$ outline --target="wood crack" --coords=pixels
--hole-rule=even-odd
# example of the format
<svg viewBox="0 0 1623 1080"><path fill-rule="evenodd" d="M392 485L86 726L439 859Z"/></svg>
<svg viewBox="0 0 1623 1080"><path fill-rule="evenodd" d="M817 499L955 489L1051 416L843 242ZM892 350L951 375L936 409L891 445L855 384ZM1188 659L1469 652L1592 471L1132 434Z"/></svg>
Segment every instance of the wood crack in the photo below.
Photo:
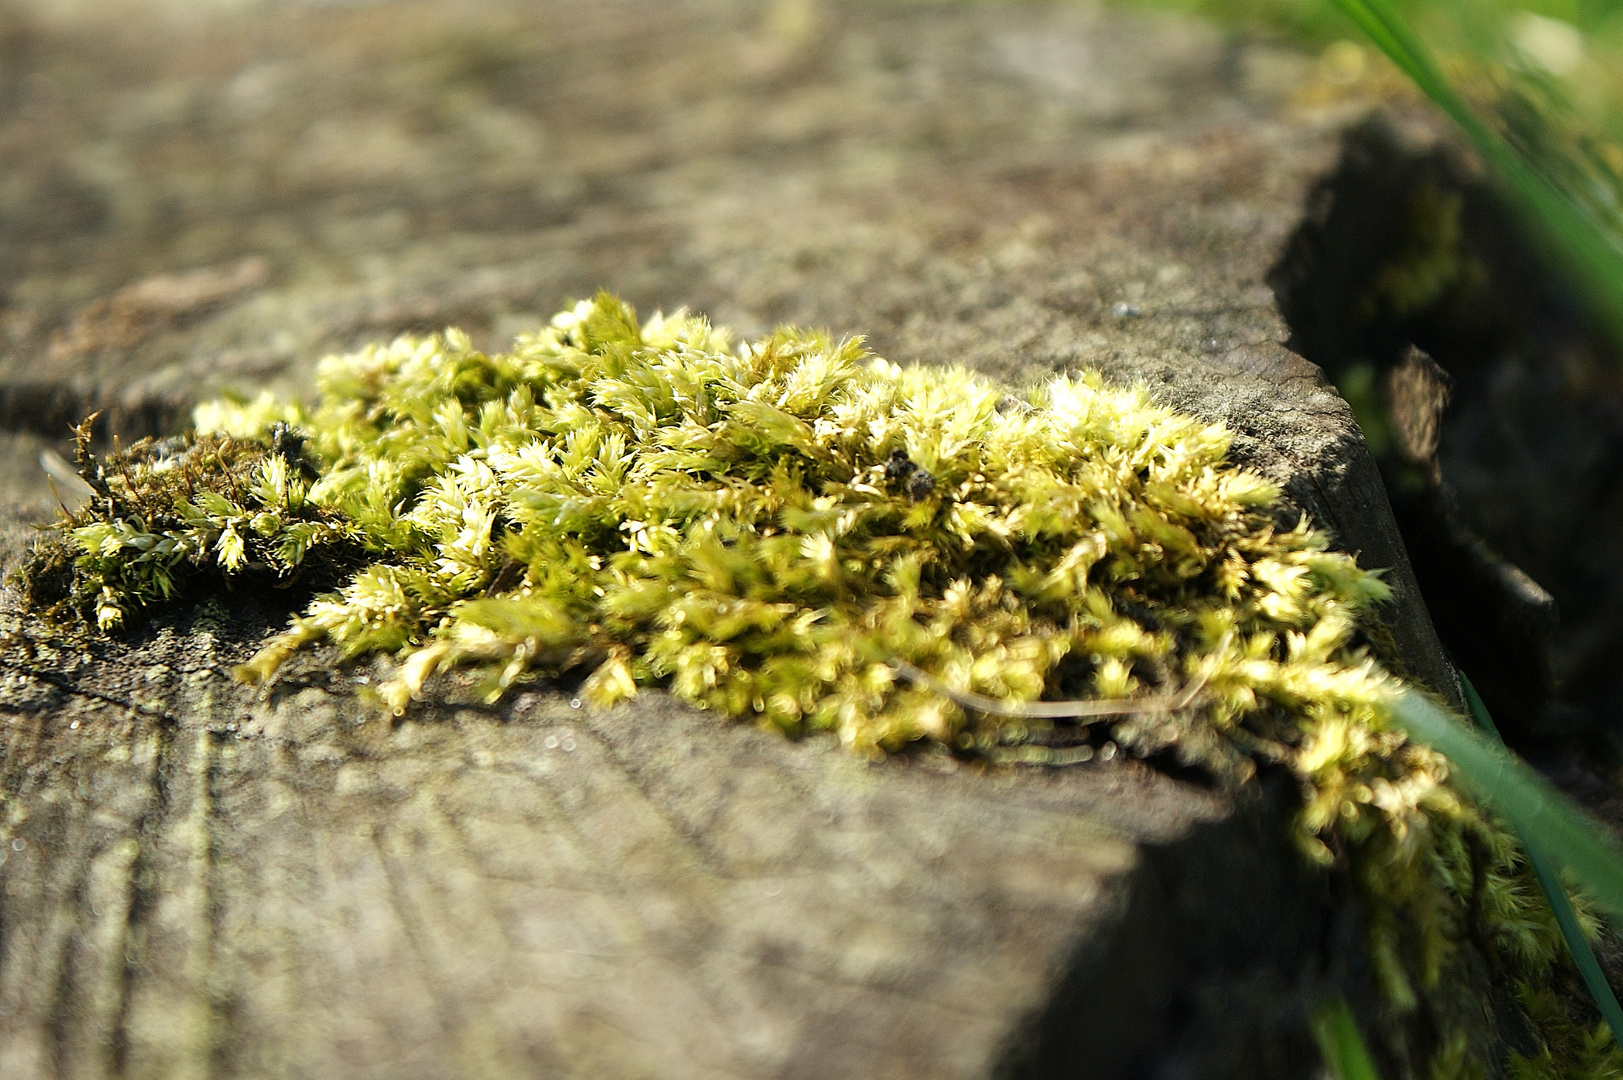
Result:
<svg viewBox="0 0 1623 1080"><path fill-rule="evenodd" d="M75 954L77 950L77 934L70 933L58 952L42 1027L48 1054L57 1077L70 1075L72 1049L72 1008L75 985ZM85 874L78 874L71 891L64 901L64 906L75 913L85 907Z"/></svg>
<svg viewBox="0 0 1623 1080"><path fill-rule="evenodd" d="M387 885L386 890L390 906L399 921L408 945L423 976L424 987L431 1001L443 1036L450 1039L458 1028L456 1011L441 993L436 969L428 950L426 934L406 893L404 881L385 844L382 825L374 825L370 832L371 841Z"/></svg>
<svg viewBox="0 0 1623 1080"><path fill-rule="evenodd" d="M204 937L199 947L196 988L205 997L203 1013L206 1023L202 1048L211 1074L222 1075L225 1070L221 1068L229 1046L223 1004L215 986L216 945L221 935L224 913L218 879L220 846L217 840L218 814L218 787L220 779L219 735L206 728L199 736L203 757L200 770L197 798L202 802L197 809L198 825L196 856L202 865L198 867L198 885L201 890L200 906L202 917L199 921Z"/></svg>
<svg viewBox="0 0 1623 1080"><path fill-rule="evenodd" d="M45 683L67 694L125 709L158 720L167 726L178 727L181 721L171 713L122 696L84 687L63 675L6 659L0 657L0 667Z"/></svg>
<svg viewBox="0 0 1623 1080"><path fill-rule="evenodd" d="M109 1048L110 1074L126 1076L131 1052L129 1017L134 990L141 975L146 929L157 903L157 847L171 804L169 773L173 766L175 750L174 724L162 724L155 731L156 749L150 783L150 796L136 833L137 850L130 866L126 918L119 944L124 952Z"/></svg>

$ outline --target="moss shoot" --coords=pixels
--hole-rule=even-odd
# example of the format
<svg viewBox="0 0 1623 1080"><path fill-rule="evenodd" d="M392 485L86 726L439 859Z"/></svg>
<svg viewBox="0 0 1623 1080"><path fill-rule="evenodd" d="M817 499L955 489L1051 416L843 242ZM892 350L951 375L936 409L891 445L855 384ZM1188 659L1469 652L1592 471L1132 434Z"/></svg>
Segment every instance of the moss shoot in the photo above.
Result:
<svg viewBox="0 0 1623 1080"><path fill-rule="evenodd" d="M95 495L27 571L32 594L112 630L195 579L288 578L317 569L343 587L317 599L238 673L248 681L268 681L294 652L326 642L346 657L383 653L399 658L383 699L398 714L443 670L478 668L491 701L522 679L579 672L590 700L612 704L654 684L701 708L798 733L826 730L865 755L936 744L963 755L1043 764L1083 760L1106 739L1137 756L1166 756L1237 783L1263 764L1290 771L1303 793L1297 838L1311 859L1344 862L1368 902L1370 955L1389 1004L1402 1012L1437 998L1466 940L1478 942L1522 985L1544 987L1561 940L1510 836L1449 784L1446 761L1389 726L1389 703L1400 685L1370 651L1387 586L1307 526L1279 528L1274 485L1226 462L1228 433L1086 373L1018 395L964 370L898 367L868 355L859 343L788 329L746 344L684 313L640 323L630 307L605 294L565 312L502 355L478 353L460 332L393 342L322 362L316 406L263 398L201 406L190 436L80 463ZM1030 702L1102 698L1101 715L1053 718ZM1617 1048L1584 1036L1587 1075L1616 1075ZM1556 1075L1576 1058L1516 1056L1517 1076ZM1008 708L964 708L978 696Z"/></svg>

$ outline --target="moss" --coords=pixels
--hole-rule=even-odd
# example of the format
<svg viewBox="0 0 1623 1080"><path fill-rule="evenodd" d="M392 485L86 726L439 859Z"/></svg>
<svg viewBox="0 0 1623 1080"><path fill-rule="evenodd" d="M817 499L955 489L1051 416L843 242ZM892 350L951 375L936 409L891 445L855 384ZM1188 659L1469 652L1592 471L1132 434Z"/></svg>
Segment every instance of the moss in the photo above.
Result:
<svg viewBox="0 0 1623 1080"><path fill-rule="evenodd" d="M1412 318L1443 303L1457 304L1482 293L1487 284L1487 270L1464 244L1464 198L1460 192L1442 190L1432 182L1420 183L1410 194L1406 215L1403 243L1392 259L1375 271L1361 305L1364 320Z"/></svg>
<svg viewBox="0 0 1623 1080"><path fill-rule="evenodd" d="M162 440L145 439L100 461L89 451L94 415L76 428L78 471L91 496L65 523L64 536L37 544L19 575L26 601L33 610L48 614L74 609L105 631L122 624L130 611L173 598L201 567L230 576L258 574L286 580L303 572L312 549L353 550L355 531L342 513L307 498L315 468L301 456L304 439L285 424L272 424L258 439L240 440L225 435L197 434Z"/></svg>
<svg viewBox="0 0 1623 1080"><path fill-rule="evenodd" d="M1449 785L1446 761L1388 726L1388 706L1399 685L1370 652L1387 586L1307 526L1275 527L1275 486L1226 462L1229 433L1083 373L1018 396L965 370L902 369L866 354L859 343L789 329L736 347L725 333L684 314L640 324L629 307L606 295L574 307L500 356L478 353L460 333L399 341L323 362L314 408L269 399L207 404L187 439L80 464L97 495L65 532L76 563L70 600L105 629L172 595L187 577L293 576L317 564L347 577L340 591L318 598L239 673L267 681L294 651L325 641L347 656L388 652L400 660L383 696L400 713L441 670L477 667L492 701L523 678L581 672L590 699L614 703L653 683L702 708L798 733L827 729L866 755L934 744L967 756L1042 763L1080 760L1106 739L1139 756L1166 756L1239 784L1260 765L1288 770L1302 789L1297 840L1312 860L1342 863L1367 903L1370 958L1392 1009L1412 1010L1460 976L1460 942L1475 941L1515 979L1542 986L1560 941L1510 835ZM1056 715L1064 698L1090 698L1092 715Z"/></svg>
<svg viewBox="0 0 1623 1080"><path fill-rule="evenodd" d="M1372 454L1378 458L1384 457L1394 444L1393 423L1380 384L1379 373L1374 365L1366 361L1360 361L1349 365L1339 373L1336 383L1337 389L1348 404Z"/></svg>
<svg viewBox="0 0 1623 1080"><path fill-rule="evenodd" d="M1572 1006L1578 995L1561 993L1552 985L1520 981L1515 989L1518 1002L1540 1035L1537 1048L1530 1052L1512 1051L1506 1063L1505 1074L1508 1080L1619 1080L1623 1075L1623 1060L1606 1025Z"/></svg>

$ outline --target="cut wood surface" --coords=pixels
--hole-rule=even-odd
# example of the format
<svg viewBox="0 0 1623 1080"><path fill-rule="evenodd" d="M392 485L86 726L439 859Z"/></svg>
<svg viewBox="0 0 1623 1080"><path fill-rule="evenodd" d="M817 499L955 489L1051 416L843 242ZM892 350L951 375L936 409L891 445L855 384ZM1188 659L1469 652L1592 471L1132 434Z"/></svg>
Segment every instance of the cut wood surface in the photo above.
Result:
<svg viewBox="0 0 1623 1080"><path fill-rule="evenodd" d="M1239 948L1268 940L1265 912L1303 903L1281 833L1254 853L1247 848L1282 819L1236 823L1220 800L1121 764L1064 773L985 773L927 759L870 767L823 739L799 744L685 709L658 695L609 713L573 708L562 694L527 694L499 712L439 707L395 726L352 700L353 680L286 688L274 704L256 701L222 677L206 614L120 658L128 688L92 666L95 687L129 706L13 678L8 695L2 1048L5 1076L87 1075L987 1077L1042 1018L1058 981L1078 978L1091 1007L1048 1034L1061 1047L1089 1032L1103 1063L1147 1048L1172 997L1261 968L1284 993L1286 973ZM1136 872L1142 945L1115 971L1087 959L1121 930ZM1163 880L1141 869L1140 845L1172 842L1194 830L1204 837ZM1204 915L1235 940L1197 941L1166 907L1203 905L1226 890L1230 908ZM1210 971L1184 947L1230 953ZM1271 886L1258 908L1255 873Z"/></svg>
<svg viewBox="0 0 1623 1080"><path fill-rule="evenodd" d="M1290 501L1395 585L1390 620L1408 670L1445 691L1452 679L1410 578L1381 484L1345 405L1312 366L1290 352L1264 276L1334 150L1339 111L1298 109L1285 91L1311 83L1312 65L1282 52L1229 45L1210 27L1065 5L559 2L206 5L19 3L0 8L1 139L19 179L0 187L0 474L7 560L14 561L48 497L33 460L69 420L100 406L123 439L179 422L196 399L227 388L303 393L323 351L454 322L497 344L568 300L609 286L649 310L687 305L752 334L784 320L861 334L894 361L964 362L1017 383L1088 365L1235 429L1235 457L1282 482ZM339 670L318 654L267 695L226 675L287 614L226 592L82 655L24 648L30 627L7 592L0 723L0 1077L672 1077L1311 1076L1317 1068L1304 1018L1316 992L1365 985L1355 910L1286 840L1292 792L1263 783L1233 799L1120 759L1059 770L976 768L925 754L868 764L820 737L794 742L683 707L656 691L609 713L574 707L567 689L538 687L495 709L438 700L394 723L363 698L378 669Z"/></svg>

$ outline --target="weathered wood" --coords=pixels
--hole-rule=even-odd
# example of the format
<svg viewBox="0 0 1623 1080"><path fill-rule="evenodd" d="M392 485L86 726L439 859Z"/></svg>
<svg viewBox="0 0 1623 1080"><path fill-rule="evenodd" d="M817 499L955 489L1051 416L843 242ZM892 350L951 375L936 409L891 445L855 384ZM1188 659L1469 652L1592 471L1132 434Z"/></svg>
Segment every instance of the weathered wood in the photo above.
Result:
<svg viewBox="0 0 1623 1080"><path fill-rule="evenodd" d="M153 702L153 713L32 686L32 706L13 688L6 717L5 952L0 968L0 1066L8 1076L215 1075L990 1076L1066 977L1108 1008L1069 1018L1101 1062L1148 1048L1170 996L1225 987L1231 965L1258 966L1254 919L1287 907L1300 937L1323 922L1286 851L1279 816L1260 805L1237 816L1220 800L1124 764L1064 773L982 773L927 759L870 767L821 739L798 745L653 698L606 715L572 707L560 693L527 694L498 714L443 706L395 727L352 700L350 680L292 690L270 705L223 680L207 614L121 658L124 681L93 668L96 692ZM1178 890L1229 902L1206 941L1217 963L1179 954L1190 914ZM1141 942L1122 971L1084 962L1135 923ZM1200 836L1158 881L1138 849L1191 835ZM1288 991L1288 970L1268 970L1276 996Z"/></svg>
<svg viewBox="0 0 1623 1080"><path fill-rule="evenodd" d="M1305 185L1334 161L1332 118L1288 114L1255 74L1300 61L1259 48L1228 48L1214 29L1183 20L1138 20L1071 5L972 5L776 0L773 4L562 0L544 4L398 2L357 5L282 5L250 15L147 0L115 6L13 0L2 36L11 43L0 139L16 173L0 194L0 427L53 437L97 406L127 438L182 415L196 398L230 386L308 393L312 366L323 351L453 322L494 343L605 285L647 310L685 304L752 335L785 320L864 335L895 361L967 362L1022 380L1110 357L1198 356L1284 335L1263 276L1297 215Z"/></svg>
<svg viewBox="0 0 1623 1080"><path fill-rule="evenodd" d="M543 5L392 3L340 9L287 7L187 20L133 4L116 25L98 8L13 6L2 35L27 71L3 87L19 106L0 127L25 180L0 189L0 220L35 222L5 235L0 391L10 558L26 533L15 521L43 499L31 458L64 420L101 404L129 437L224 386L302 391L322 350L453 321L494 342L604 284L650 309L688 304L750 333L784 319L862 333L893 360L968 363L1019 382L1088 364L1237 428L1236 456L1264 470L1368 564L1392 566L1394 631L1413 670L1445 689L1450 678L1390 525L1384 494L1345 406L1284 340L1264 278L1310 180L1331 161L1330 117L1289 113L1257 74L1297 62L1264 49L1230 50L1210 28L1063 6L774 3L561 3ZM1353 908L1304 867L1284 837L1291 792L1261 788L1235 802L1119 760L1062 771L968 769L930 756L867 765L819 738L795 744L649 696L610 714L572 708L567 691L537 689L494 711L442 701L394 726L354 695L374 673L323 670L319 657L267 698L224 676L278 618L257 602L225 595L87 659L8 652L0 688L0 1077L881 1077L1310 1075L1304 1008L1324 985L1367 990Z"/></svg>

